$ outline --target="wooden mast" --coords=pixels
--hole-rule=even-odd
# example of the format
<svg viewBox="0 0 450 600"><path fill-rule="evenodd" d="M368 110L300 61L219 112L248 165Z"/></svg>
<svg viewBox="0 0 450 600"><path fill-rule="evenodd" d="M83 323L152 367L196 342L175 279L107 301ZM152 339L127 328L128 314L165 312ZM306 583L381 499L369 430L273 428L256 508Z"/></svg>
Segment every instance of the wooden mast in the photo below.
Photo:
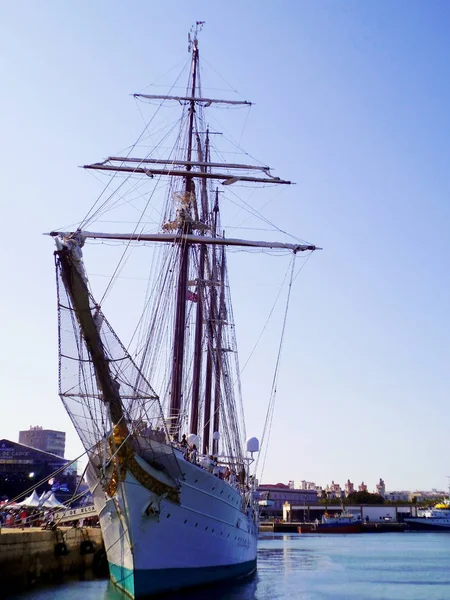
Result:
<svg viewBox="0 0 450 600"><path fill-rule="evenodd" d="M178 280L176 304L176 314L174 332L173 360L170 405L170 427L171 435L177 439L179 431L182 387L184 351L186 323L186 301L188 278L190 244L186 242L181 244L180 253L180 268ZM187 157L186 162L191 163L192 153L193 128L195 109L196 80L197 76L198 53L197 30L192 45L192 86L189 113L189 119ZM192 168L192 164L186 164L185 193L186 199L189 203L195 190L193 176L189 174ZM191 222L184 220L180 228L185 235L192 232Z"/></svg>
<svg viewBox="0 0 450 600"><path fill-rule="evenodd" d="M212 390L212 371L213 367L212 362L212 353L209 346L212 344L211 338L208 345L206 368L205 391L204 411L202 445L202 450L203 454L207 454L209 451L210 429L211 406Z"/></svg>
<svg viewBox="0 0 450 600"><path fill-rule="evenodd" d="M211 418L212 396L212 378L214 366L214 354L215 326L217 318L217 292L216 288L217 278L217 271L216 250L213 245L210 274L212 285L210 288L210 309L208 317L208 334L207 357L206 371L205 392L203 427L203 454L211 453L210 442ZM217 234L218 215L219 209L218 203L219 193L218 189L216 188L214 209L213 207L212 229L211 232L214 240Z"/></svg>
<svg viewBox="0 0 450 600"><path fill-rule="evenodd" d="M194 346L194 355L193 378L192 397L190 426L190 433L197 434L198 430L199 404L202 355L203 321L203 284L205 265L206 245L201 245L200 250L199 269L197 283L197 303Z"/></svg>
<svg viewBox="0 0 450 600"><path fill-rule="evenodd" d="M215 355L215 388L214 399L213 422L213 432L219 432L221 396L221 380L223 359L222 354L222 334L223 324L225 317L225 248L223 245L221 256L220 281L221 288L219 301L219 305L217 313L217 329ZM216 455L218 451L218 440L213 438L213 454Z"/></svg>
<svg viewBox="0 0 450 600"><path fill-rule="evenodd" d="M199 251L200 255L197 283L197 302L194 349L193 379L191 408L189 433L198 434L200 390L202 363L203 320L204 318L204 278L205 274L206 246L202 244ZM208 217L208 197L206 184L206 180L201 180L201 221L206 224ZM200 136L197 130L197 152L202 171L206 169L207 162L203 163L203 155ZM208 129L206 135L205 159L208 160L209 138L208 140Z"/></svg>

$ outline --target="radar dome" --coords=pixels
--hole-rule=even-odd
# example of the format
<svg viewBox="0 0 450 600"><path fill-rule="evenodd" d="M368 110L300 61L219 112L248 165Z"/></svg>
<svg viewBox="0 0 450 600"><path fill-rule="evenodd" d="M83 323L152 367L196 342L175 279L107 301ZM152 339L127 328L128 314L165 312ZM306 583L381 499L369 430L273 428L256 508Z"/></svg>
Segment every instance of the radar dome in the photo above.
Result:
<svg viewBox="0 0 450 600"><path fill-rule="evenodd" d="M259 452L259 442L258 438L254 437L247 439L246 445L247 449L248 452L252 453L256 452Z"/></svg>

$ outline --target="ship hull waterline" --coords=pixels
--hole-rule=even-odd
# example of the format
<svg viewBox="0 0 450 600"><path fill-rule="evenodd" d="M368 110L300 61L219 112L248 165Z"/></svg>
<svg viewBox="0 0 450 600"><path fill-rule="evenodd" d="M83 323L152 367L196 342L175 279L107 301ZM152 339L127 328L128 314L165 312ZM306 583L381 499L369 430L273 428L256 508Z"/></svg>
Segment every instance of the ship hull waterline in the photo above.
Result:
<svg viewBox="0 0 450 600"><path fill-rule="evenodd" d="M213 585L224 581L228 582L250 577L256 572L258 562L254 559L245 563L215 567L188 568L153 570L141 570L133 571L109 563L110 577L112 582L131 598L143 598L162 593L179 590Z"/></svg>
<svg viewBox="0 0 450 600"><path fill-rule="evenodd" d="M433 531L440 531L450 533L450 520L444 523L438 521L430 518L419 518L405 519L405 520L410 530Z"/></svg>
<svg viewBox="0 0 450 600"><path fill-rule="evenodd" d="M238 490L198 466L183 462L183 478L179 479L180 503L170 502L142 485L128 472L113 497L107 497L95 477L88 479L98 513L110 570L111 581L132 598L140 598L174 590L200 586L249 576L256 570L256 559L258 527L252 514L241 511L242 498ZM143 460L136 456L141 466L154 477L162 476ZM95 473L90 468L91 476Z"/></svg>

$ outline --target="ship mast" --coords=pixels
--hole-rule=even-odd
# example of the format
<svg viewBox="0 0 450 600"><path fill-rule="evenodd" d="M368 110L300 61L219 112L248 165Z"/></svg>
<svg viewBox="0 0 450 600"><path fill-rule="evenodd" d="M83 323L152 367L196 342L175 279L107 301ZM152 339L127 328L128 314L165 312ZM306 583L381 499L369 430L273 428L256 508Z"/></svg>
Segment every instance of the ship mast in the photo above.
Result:
<svg viewBox="0 0 450 600"><path fill-rule="evenodd" d="M182 386L186 319L186 300L188 281L189 259L190 246L188 242L183 242L180 249L180 268L178 278L176 305L176 314L174 331L173 359L170 404L170 432L177 439L180 425L180 417ZM192 52L192 81L191 96L189 102L189 123L188 127L185 187L185 198L186 202L194 201L195 186L193 180L193 174L190 174L192 167L191 163L192 153L193 131L196 97L196 91L197 69L199 56L197 34L202 22L197 22L190 48ZM180 229L183 234L192 234L192 227L189 220L183 220L180 225Z"/></svg>
<svg viewBox="0 0 450 600"><path fill-rule="evenodd" d="M199 251L200 255L197 283L197 304L194 349L193 380L190 422L189 433L198 434L199 409L202 356L203 321L204 301L204 287L205 263L207 250L206 246L202 244ZM208 216L208 197L206 184L206 180L201 180L201 222L206 223ZM202 171L205 170L207 163L203 163L203 155L200 136L197 130L197 150L199 162ZM207 129L206 133L205 154L206 161L209 157L208 153L209 145L209 133Z"/></svg>
<svg viewBox="0 0 450 600"><path fill-rule="evenodd" d="M210 291L210 311L208 319L208 335L207 356L204 409L203 430L203 454L210 453L212 449L210 447L211 412L212 398L213 351L214 343L214 325L216 321L217 307L217 293L215 284L218 282L217 271L216 249L213 245L212 250L211 279L213 284ZM219 192L216 187L215 200L212 219L212 234L214 240L217 234L218 215L219 209L218 202ZM217 380L218 374L216 371L215 375Z"/></svg>
<svg viewBox="0 0 450 600"><path fill-rule="evenodd" d="M222 355L223 351L222 346L222 331L225 315L225 247L222 245L220 272L220 293L219 306L217 318L217 333L216 338L215 361L216 365L215 370L215 390L214 399L213 422L213 434L219 432L220 414L221 392ZM213 438L213 454L216 455L218 451L218 439Z"/></svg>
<svg viewBox="0 0 450 600"><path fill-rule="evenodd" d="M140 175L151 178L162 176L182 180L182 191L176 194L180 203L176 211L176 219L163 224L163 232L102 233L83 230L75 232L51 232L50 235L70 240L81 239L123 240L129 243L156 242L173 245L178 254L178 264L173 273L175 280L175 305L173 331L172 363L170 369L169 428L172 437L178 438L181 425L181 408L188 404L183 398L183 368L185 361L187 306L189 285L196 285L197 300L193 346L194 350L189 432L203 434L203 452L217 451L217 442L210 445L211 426L214 433L219 428L221 409L221 372L223 365L222 339L225 322L225 271L224 246L288 250L294 252L313 251L318 248L311 244L274 242L228 238L218 234L218 191L216 187L215 206L208 198L209 180L225 185L256 183L268 185L290 185L291 181L275 177L268 166L211 161L208 130L200 132L193 124L202 122L201 109L213 104L250 105L248 101L205 99L201 92L199 68L198 34L204 22L197 22L189 38L189 50L192 54L191 75L186 96L134 95L145 101L159 99L178 102L187 108L186 154L181 160L172 156L166 159L149 157L111 156L102 162L84 165L85 169L116 173L126 176ZM203 412L200 416L200 396L204 392ZM199 196L197 201L194 181L197 177ZM194 136L197 141L197 156L194 156ZM206 362L202 359L206 339ZM206 377L204 391L201 384L202 376ZM192 281L193 262L197 271ZM196 108L200 106L200 117L196 117ZM217 246L221 247L221 259ZM194 253L198 260L191 258ZM216 286L221 286L220 293Z"/></svg>

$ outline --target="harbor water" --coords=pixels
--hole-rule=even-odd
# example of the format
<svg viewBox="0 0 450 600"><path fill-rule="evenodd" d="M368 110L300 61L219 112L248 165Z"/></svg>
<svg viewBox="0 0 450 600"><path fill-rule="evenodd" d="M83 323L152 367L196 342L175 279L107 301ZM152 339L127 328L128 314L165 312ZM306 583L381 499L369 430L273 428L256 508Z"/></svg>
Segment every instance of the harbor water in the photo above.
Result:
<svg viewBox="0 0 450 600"><path fill-rule="evenodd" d="M339 535L261 534L258 551L258 570L255 577L234 585L186 591L164 596L165 600L283 600L287 599L322 600L450 600L450 533L407 532L377 534ZM36 588L27 592L10 596L10 600L126 600L125 596L116 590L107 580L94 579L82 581L66 581L56 586Z"/></svg>

